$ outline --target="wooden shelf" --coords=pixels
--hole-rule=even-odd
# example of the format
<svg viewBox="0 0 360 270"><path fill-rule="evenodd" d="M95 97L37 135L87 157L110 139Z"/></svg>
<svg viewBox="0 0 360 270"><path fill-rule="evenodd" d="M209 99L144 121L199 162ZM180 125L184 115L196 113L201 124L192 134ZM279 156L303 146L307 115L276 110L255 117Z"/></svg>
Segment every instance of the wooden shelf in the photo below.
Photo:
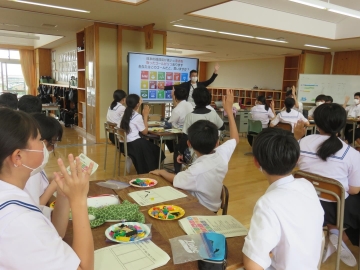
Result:
<svg viewBox="0 0 360 270"><path fill-rule="evenodd" d="M83 88L77 87L78 90L82 90L85 91L87 89Z"/></svg>
<svg viewBox="0 0 360 270"><path fill-rule="evenodd" d="M83 113L81 112L79 112L77 113L83 115Z"/></svg>
<svg viewBox="0 0 360 270"><path fill-rule="evenodd" d="M78 69L78 72L85 72L85 69Z"/></svg>
<svg viewBox="0 0 360 270"><path fill-rule="evenodd" d="M298 81L296 80L283 80L284 82L291 81Z"/></svg>
<svg viewBox="0 0 360 270"><path fill-rule="evenodd" d="M79 53L82 52L85 52L85 49L81 50L76 51Z"/></svg>
<svg viewBox="0 0 360 270"><path fill-rule="evenodd" d="M297 68L283 68L286 70L297 70L299 68L295 67Z"/></svg>
<svg viewBox="0 0 360 270"><path fill-rule="evenodd" d="M51 86L56 86L60 87L69 88L69 85L67 84L55 84L45 83L41 83L39 84ZM79 88L76 86L70 86L70 88L77 89Z"/></svg>

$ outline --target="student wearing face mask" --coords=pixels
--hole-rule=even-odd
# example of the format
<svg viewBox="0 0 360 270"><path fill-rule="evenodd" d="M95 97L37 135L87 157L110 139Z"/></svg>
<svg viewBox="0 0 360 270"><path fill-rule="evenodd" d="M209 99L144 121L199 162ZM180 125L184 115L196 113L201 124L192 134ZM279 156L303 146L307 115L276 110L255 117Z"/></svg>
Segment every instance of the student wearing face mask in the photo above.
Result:
<svg viewBox="0 0 360 270"><path fill-rule="evenodd" d="M316 97L315 102L316 106L315 106L309 110L308 115L308 119L310 120L314 120L313 115L316 108L321 105L325 103L326 99L326 96L322 94Z"/></svg>
<svg viewBox="0 0 360 270"><path fill-rule="evenodd" d="M360 117L360 92L358 92L354 94L354 98L353 103L352 105L348 106L347 105L350 99L350 97L346 96L345 99L343 106L347 113L347 117L350 118L356 118ZM360 142L360 130L359 128L355 129L355 138L353 138L353 125L351 124L347 124L345 128L345 138L350 145L355 139L359 144Z"/></svg>
<svg viewBox="0 0 360 270"><path fill-rule="evenodd" d="M58 141L61 141L63 133L62 125L54 118L40 113L32 114L39 126L39 131L42 139L47 150L44 153L46 157L44 161L43 167L35 174L33 173L27 182L24 189L30 196L38 206L41 205L46 205L49 200L53 194L56 190L57 186L55 181L50 181L53 179L50 177L48 178L44 170L45 165L48 162L49 154L54 152L55 147Z"/></svg>
<svg viewBox="0 0 360 270"><path fill-rule="evenodd" d="M217 76L218 76L218 72L220 67L217 63L214 68L214 72L212 76L209 80L202 82L198 82L198 74L197 70L191 70L190 73L190 81L182 83L176 87L181 87L186 89L187 93L187 98L186 100L191 103L193 107L195 107L195 103L192 97L193 91L197 88L202 87L206 87L213 83ZM174 86L167 86L163 89L166 90L172 90Z"/></svg>

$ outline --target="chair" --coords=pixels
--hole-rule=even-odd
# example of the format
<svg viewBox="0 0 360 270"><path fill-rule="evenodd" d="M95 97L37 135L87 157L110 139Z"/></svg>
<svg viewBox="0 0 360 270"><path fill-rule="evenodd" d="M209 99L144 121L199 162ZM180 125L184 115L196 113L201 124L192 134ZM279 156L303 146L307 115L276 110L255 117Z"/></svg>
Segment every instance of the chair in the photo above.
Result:
<svg viewBox="0 0 360 270"><path fill-rule="evenodd" d="M110 122L105 122L104 125L105 137L106 141L105 154L104 166L104 170L106 170L107 152L108 144L112 144L113 143L109 142L109 134L113 134L115 133L115 129L117 125L117 124ZM115 138L115 135L114 136Z"/></svg>
<svg viewBox="0 0 360 270"><path fill-rule="evenodd" d="M274 127L277 128L278 128L292 132L292 128L291 124L287 123L284 123L280 122Z"/></svg>
<svg viewBox="0 0 360 270"><path fill-rule="evenodd" d="M262 122L260 120L256 120L248 119L248 130L247 135L253 137L253 142L254 142L259 132L260 133L262 130ZM247 155L251 155L254 153L250 152L248 152L244 154Z"/></svg>
<svg viewBox="0 0 360 270"><path fill-rule="evenodd" d="M115 130L115 144L117 147L115 154L114 163L113 176L115 176L116 165L117 157L117 153L119 152L118 172L118 177L120 174L120 165L122 154L120 148L120 142L123 143L124 147L124 153L125 157L124 164L124 177L126 174L126 163L128 158L131 158L128 156L127 145L127 135L125 131L125 130L116 127Z"/></svg>
<svg viewBox="0 0 360 270"><path fill-rule="evenodd" d="M339 229L338 247L341 247L344 217L345 197L345 190L341 183L335 180L299 170L299 171L294 172L294 178L304 178L312 183L320 198L332 201L337 203L337 218L336 225ZM337 248L336 266L335 270L339 270L341 248Z"/></svg>
<svg viewBox="0 0 360 270"><path fill-rule="evenodd" d="M229 198L229 193L227 187L224 185L223 184L221 195L221 203L220 207L222 210L222 215L227 215L228 204Z"/></svg>

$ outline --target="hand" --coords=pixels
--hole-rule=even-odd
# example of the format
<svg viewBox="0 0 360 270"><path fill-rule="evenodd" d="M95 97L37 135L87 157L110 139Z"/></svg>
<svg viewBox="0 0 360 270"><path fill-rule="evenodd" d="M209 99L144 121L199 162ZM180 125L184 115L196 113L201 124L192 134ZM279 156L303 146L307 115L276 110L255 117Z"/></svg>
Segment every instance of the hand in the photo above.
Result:
<svg viewBox="0 0 360 270"><path fill-rule="evenodd" d="M274 111L275 111L274 106L274 101L271 101L270 106L270 108Z"/></svg>
<svg viewBox="0 0 360 270"><path fill-rule="evenodd" d="M232 110L234 102L234 97L233 90L227 90L226 92L226 96L223 96L222 99L223 107L227 114L232 114Z"/></svg>
<svg viewBox="0 0 360 270"><path fill-rule="evenodd" d="M177 162L181 164L182 163L184 163L183 159L183 155L178 155L177 158Z"/></svg>
<svg viewBox="0 0 360 270"><path fill-rule="evenodd" d="M306 129L305 124L303 121L299 120L294 127L294 135L295 139L299 140L304 137L306 133Z"/></svg>
<svg viewBox="0 0 360 270"><path fill-rule="evenodd" d="M216 63L214 69L214 73L217 74L219 70L220 66L218 63Z"/></svg>
<svg viewBox="0 0 360 270"><path fill-rule="evenodd" d="M161 175L160 171L162 171L158 169L156 170L151 171L148 173L156 175L161 176Z"/></svg>
<svg viewBox="0 0 360 270"><path fill-rule="evenodd" d="M296 94L296 87L294 86L292 86L292 94L294 98Z"/></svg>
<svg viewBox="0 0 360 270"><path fill-rule="evenodd" d="M70 202L86 200L89 189L89 182L90 174L93 168L94 163L90 163L89 168L82 170L81 163L79 157L76 157L74 163L74 158L71 153L68 158L70 166L71 175L69 175L62 160L63 159L58 159L58 163L61 173L61 174L55 172L54 174L56 183L57 183L58 187L64 195L68 198Z"/></svg>
<svg viewBox="0 0 360 270"><path fill-rule="evenodd" d="M349 95L348 97L347 95L345 98L345 104L347 104L350 99Z"/></svg>
<svg viewBox="0 0 360 270"><path fill-rule="evenodd" d="M143 116L148 116L150 112L150 108L149 105L144 105L142 113Z"/></svg>

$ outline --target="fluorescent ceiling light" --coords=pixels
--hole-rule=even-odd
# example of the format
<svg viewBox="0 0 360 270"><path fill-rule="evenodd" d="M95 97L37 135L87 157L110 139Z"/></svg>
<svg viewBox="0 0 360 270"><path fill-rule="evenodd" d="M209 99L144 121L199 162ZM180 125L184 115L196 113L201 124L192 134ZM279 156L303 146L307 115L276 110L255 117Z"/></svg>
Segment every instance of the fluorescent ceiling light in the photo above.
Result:
<svg viewBox="0 0 360 270"><path fill-rule="evenodd" d="M33 5L46 7L60 9L72 11L86 13L90 13L90 11L89 11L78 9L71 8L60 6L46 4L34 2L19 0L8 0L8 1L20 3Z"/></svg>
<svg viewBox="0 0 360 270"><path fill-rule="evenodd" d="M229 35L242 37L249 38L253 38L255 37L251 36L239 34L226 32L219 32L217 33Z"/></svg>
<svg viewBox="0 0 360 270"><path fill-rule="evenodd" d="M24 35L14 34L4 33L0 33L0 36L5 37L19 38L28 39L36 40L40 40L40 37L38 36Z"/></svg>
<svg viewBox="0 0 360 270"><path fill-rule="evenodd" d="M316 1L300 0L290 0L290 1L309 6L321 9L326 9L326 8L323 4L325 3L321 1L318 1L314 2Z"/></svg>
<svg viewBox="0 0 360 270"><path fill-rule="evenodd" d="M318 48L325 49L329 49L331 48L320 46L308 44L305 44L304 46Z"/></svg>
<svg viewBox="0 0 360 270"><path fill-rule="evenodd" d="M352 9L337 5L329 3L330 2L325 2L318 0L288 0L290 1L309 6L317 8L320 8L325 10L343 15L352 17L360 19L360 11Z"/></svg>
<svg viewBox="0 0 360 270"><path fill-rule="evenodd" d="M182 49L169 47L165 49L167 50L166 51L167 55L179 54L186 55L192 55L205 54L210 53L212 52L206 51L200 51L196 50Z"/></svg>
<svg viewBox="0 0 360 270"><path fill-rule="evenodd" d="M214 33L218 31L206 29L200 28L191 27L182 25L178 25L176 24L172 26L174 26L184 28L196 30L210 32L214 32Z"/></svg>
<svg viewBox="0 0 360 270"><path fill-rule="evenodd" d="M287 41L283 40L272 39L259 37L254 37L257 39L262 40L275 42L284 43L289 43Z"/></svg>

